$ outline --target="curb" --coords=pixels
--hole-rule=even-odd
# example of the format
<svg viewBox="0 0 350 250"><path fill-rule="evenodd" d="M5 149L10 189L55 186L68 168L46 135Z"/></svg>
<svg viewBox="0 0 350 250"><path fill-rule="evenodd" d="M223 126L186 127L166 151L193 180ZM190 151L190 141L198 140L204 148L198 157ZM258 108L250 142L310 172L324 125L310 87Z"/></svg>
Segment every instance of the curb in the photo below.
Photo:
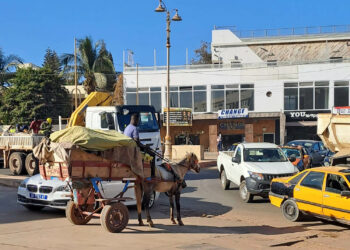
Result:
<svg viewBox="0 0 350 250"><path fill-rule="evenodd" d="M217 161L216 160L214 161L200 162L199 163L199 164L201 168L205 168L212 167L217 165Z"/></svg>
<svg viewBox="0 0 350 250"><path fill-rule="evenodd" d="M17 179L13 179L1 178L0 176L0 186L5 186L9 187L18 188L18 187L22 181L22 180Z"/></svg>

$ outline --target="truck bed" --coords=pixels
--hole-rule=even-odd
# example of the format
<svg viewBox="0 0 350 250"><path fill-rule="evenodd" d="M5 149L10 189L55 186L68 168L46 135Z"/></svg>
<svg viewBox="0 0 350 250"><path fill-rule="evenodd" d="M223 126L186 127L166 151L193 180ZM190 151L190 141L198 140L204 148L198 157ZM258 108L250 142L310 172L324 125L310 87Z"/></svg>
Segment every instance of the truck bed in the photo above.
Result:
<svg viewBox="0 0 350 250"><path fill-rule="evenodd" d="M6 150L10 149L15 150L32 150L35 146L39 144L40 142L44 137L44 136L33 135L21 134L15 134L17 135L5 136L0 136L0 150Z"/></svg>

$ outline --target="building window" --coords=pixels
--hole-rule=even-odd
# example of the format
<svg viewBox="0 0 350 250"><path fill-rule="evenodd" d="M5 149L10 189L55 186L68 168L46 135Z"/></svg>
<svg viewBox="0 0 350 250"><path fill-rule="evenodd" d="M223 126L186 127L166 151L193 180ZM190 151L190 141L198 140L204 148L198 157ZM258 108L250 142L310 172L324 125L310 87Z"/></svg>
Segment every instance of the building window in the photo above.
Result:
<svg viewBox="0 0 350 250"><path fill-rule="evenodd" d="M207 110L207 99L206 90L207 90L206 86L194 86L193 96L194 104L194 112L206 112Z"/></svg>
<svg viewBox="0 0 350 250"><path fill-rule="evenodd" d="M230 84L226 85L213 85L211 93L212 98L212 102L211 104L213 112L223 109L231 109L244 108L248 108L248 110L254 110L254 84Z"/></svg>
<svg viewBox="0 0 350 250"><path fill-rule="evenodd" d="M334 82L334 106L337 107L345 106L349 106L349 82L345 81L337 81L339 82Z"/></svg>
<svg viewBox="0 0 350 250"><path fill-rule="evenodd" d="M329 91L329 82L315 82L315 109L328 109Z"/></svg>
<svg viewBox="0 0 350 250"><path fill-rule="evenodd" d="M328 101L329 102L329 81L321 81L319 82L310 82L288 83L284 83L284 110L298 110L329 109Z"/></svg>
<svg viewBox="0 0 350 250"><path fill-rule="evenodd" d="M299 108L300 110L313 109L314 95L313 87L313 83L311 82L300 82L299 85Z"/></svg>
<svg viewBox="0 0 350 250"><path fill-rule="evenodd" d="M154 106L155 110L160 113L162 107L161 102L161 87L154 87L148 88L138 88L139 105L150 105ZM126 88L126 104L129 105L137 105L136 101L137 97L136 88Z"/></svg>
<svg viewBox="0 0 350 250"><path fill-rule="evenodd" d="M225 105L225 90L217 90L215 87L217 87L217 86L212 86L212 92L211 91L212 97L212 111L217 111L223 109L224 109ZM213 87L215 88L213 90Z"/></svg>
<svg viewBox="0 0 350 250"><path fill-rule="evenodd" d="M248 108L249 112L250 111L254 110L254 84L242 84L241 87L240 93L241 107L239 108Z"/></svg>
<svg viewBox="0 0 350 250"><path fill-rule="evenodd" d="M180 106L184 108L193 108L192 101L192 86L187 86L185 87L180 87Z"/></svg>

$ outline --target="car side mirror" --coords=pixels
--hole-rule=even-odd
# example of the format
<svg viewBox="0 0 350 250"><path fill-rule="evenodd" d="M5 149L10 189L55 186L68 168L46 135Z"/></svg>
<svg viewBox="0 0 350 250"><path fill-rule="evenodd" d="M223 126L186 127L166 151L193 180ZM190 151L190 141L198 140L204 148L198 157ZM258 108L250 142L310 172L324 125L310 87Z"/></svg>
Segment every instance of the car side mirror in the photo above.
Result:
<svg viewBox="0 0 350 250"><path fill-rule="evenodd" d="M240 163L240 159L235 157L232 157L232 162L234 163L238 163L239 164Z"/></svg>
<svg viewBox="0 0 350 250"><path fill-rule="evenodd" d="M296 157L293 155L291 156L290 156L289 160L292 162L296 161Z"/></svg>
<svg viewBox="0 0 350 250"><path fill-rule="evenodd" d="M350 191L341 191L341 194L339 194L343 197L350 197Z"/></svg>

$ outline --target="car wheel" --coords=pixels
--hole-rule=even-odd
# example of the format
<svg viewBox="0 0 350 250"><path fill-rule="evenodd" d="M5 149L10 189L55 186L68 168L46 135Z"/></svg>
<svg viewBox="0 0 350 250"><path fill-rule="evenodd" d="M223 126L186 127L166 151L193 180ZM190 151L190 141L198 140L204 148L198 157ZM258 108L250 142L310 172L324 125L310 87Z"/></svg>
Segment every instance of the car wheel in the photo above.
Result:
<svg viewBox="0 0 350 250"><path fill-rule="evenodd" d="M45 206L41 206L29 205L23 205L24 207L31 211L38 211L43 209L44 207Z"/></svg>
<svg viewBox="0 0 350 250"><path fill-rule="evenodd" d="M225 190L229 189L230 183L230 182L227 178L225 171L226 170L222 170L220 175L221 183L222 188Z"/></svg>
<svg viewBox="0 0 350 250"><path fill-rule="evenodd" d="M252 201L254 196L249 192L246 185L246 181L244 180L243 180L240 185L239 188L240 196L243 201L247 203L251 202Z"/></svg>
<svg viewBox="0 0 350 250"><path fill-rule="evenodd" d="M295 221L299 221L302 217L302 214L299 209L295 201L290 199L287 199L282 205L282 212L284 217L289 220L295 222Z"/></svg>
<svg viewBox="0 0 350 250"><path fill-rule="evenodd" d="M15 175L20 175L25 173L25 159L26 155L23 153L19 152L15 152L11 154L9 160L9 167L11 172Z"/></svg>

